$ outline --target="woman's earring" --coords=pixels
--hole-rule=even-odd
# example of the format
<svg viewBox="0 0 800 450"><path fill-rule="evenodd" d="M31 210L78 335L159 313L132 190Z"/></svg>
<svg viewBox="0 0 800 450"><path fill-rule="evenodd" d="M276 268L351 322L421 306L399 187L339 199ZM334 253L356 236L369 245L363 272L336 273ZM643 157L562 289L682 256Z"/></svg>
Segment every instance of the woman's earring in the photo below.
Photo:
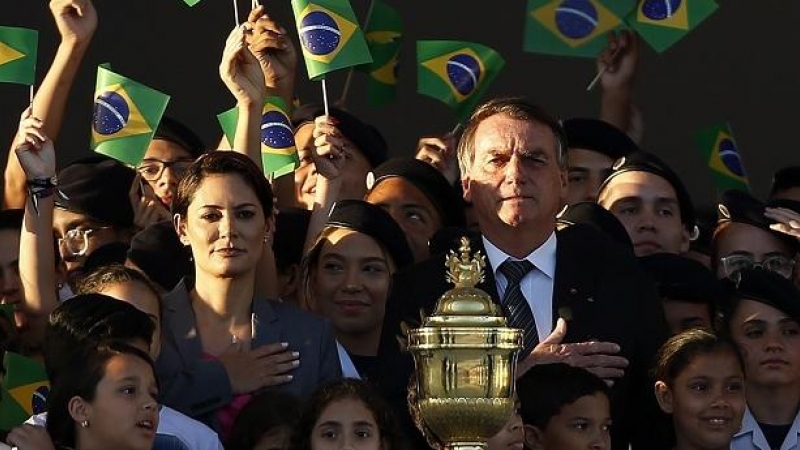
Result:
<svg viewBox="0 0 800 450"><path fill-rule="evenodd" d="M91 425L90 424L89 420L85 420L81 422L80 425L83 428L87 428Z"/></svg>

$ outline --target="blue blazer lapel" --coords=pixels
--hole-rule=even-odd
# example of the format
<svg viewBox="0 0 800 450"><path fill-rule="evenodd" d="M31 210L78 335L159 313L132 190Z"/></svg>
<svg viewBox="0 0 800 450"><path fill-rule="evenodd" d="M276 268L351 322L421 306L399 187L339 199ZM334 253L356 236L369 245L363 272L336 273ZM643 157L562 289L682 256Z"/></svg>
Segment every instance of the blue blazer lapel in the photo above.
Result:
<svg viewBox="0 0 800 450"><path fill-rule="evenodd" d="M202 343L196 325L194 313L192 309L188 291L184 280L179 283L174 290L169 293L164 297L165 315L169 316L164 322L168 327L176 348L184 361L190 361L202 358Z"/></svg>
<svg viewBox="0 0 800 450"><path fill-rule="evenodd" d="M253 348L267 344L285 341L284 330L270 302L263 299L255 299L252 304L253 316L253 339L251 344Z"/></svg>

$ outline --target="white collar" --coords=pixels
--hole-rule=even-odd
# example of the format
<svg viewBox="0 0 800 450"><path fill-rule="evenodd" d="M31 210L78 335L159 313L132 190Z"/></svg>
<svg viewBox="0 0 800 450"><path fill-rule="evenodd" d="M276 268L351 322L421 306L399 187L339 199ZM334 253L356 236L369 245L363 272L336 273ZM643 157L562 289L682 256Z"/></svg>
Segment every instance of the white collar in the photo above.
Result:
<svg viewBox="0 0 800 450"><path fill-rule="evenodd" d="M530 262L540 271L553 280L555 274L557 237L553 231L546 241L524 258ZM484 236L482 236L485 252L494 273L496 274L497 270L501 264L510 258L517 260L517 258L511 257L493 244Z"/></svg>

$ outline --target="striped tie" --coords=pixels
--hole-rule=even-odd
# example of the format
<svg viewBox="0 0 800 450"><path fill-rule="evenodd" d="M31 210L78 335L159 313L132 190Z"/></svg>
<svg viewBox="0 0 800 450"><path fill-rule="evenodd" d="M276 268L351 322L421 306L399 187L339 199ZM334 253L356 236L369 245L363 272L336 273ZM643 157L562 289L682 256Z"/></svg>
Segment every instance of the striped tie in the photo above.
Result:
<svg viewBox="0 0 800 450"><path fill-rule="evenodd" d="M527 260L515 261L508 259L500 265L499 270L505 277L508 282L505 292L501 301L501 305L509 322L509 327L523 329L524 347L524 353L520 356L523 358L528 355L539 342L535 320L530 307L521 290L520 283L524 276L534 268L533 264Z"/></svg>

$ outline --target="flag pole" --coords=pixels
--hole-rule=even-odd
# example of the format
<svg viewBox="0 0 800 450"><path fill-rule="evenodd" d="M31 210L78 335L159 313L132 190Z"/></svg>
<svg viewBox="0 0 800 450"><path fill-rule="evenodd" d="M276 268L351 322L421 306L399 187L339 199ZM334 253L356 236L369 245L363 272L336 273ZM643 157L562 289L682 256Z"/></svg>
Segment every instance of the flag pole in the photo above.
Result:
<svg viewBox="0 0 800 450"><path fill-rule="evenodd" d="M323 98L324 108L325 115L328 116L329 114L328 95L327 93L326 80L324 77L321 81L322 85Z"/></svg>
<svg viewBox="0 0 800 450"><path fill-rule="evenodd" d="M34 84L30 84L29 97L29 105L30 115L33 116L33 112L34 94Z"/></svg>
<svg viewBox="0 0 800 450"><path fill-rule="evenodd" d="M233 0L233 5L235 22L235 26L239 26L240 22L239 13L237 4L237 0Z"/></svg>
<svg viewBox="0 0 800 450"><path fill-rule="evenodd" d="M462 125L459 121L449 133L449 135L455 136L461 129L462 127Z"/></svg>
<svg viewBox="0 0 800 450"><path fill-rule="evenodd" d="M345 108L346 99L349 93L350 88L354 72L354 67L350 67L346 78L342 94L338 102L339 107ZM375 0L370 0L370 2L366 16L364 22L362 29L366 30L371 20L373 13L374 8Z"/></svg>
<svg viewBox="0 0 800 450"><path fill-rule="evenodd" d="M588 92L592 90L601 78L604 73L605 73L607 69L607 65L603 65L596 75L591 81L587 87L586 90Z"/></svg>

